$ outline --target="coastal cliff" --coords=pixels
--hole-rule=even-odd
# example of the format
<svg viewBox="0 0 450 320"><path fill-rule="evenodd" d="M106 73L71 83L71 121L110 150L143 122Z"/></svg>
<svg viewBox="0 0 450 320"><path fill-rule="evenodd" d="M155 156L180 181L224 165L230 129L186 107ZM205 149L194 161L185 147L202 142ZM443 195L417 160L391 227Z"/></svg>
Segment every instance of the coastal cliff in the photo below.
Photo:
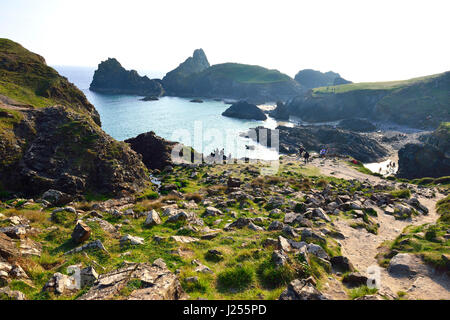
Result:
<svg viewBox="0 0 450 320"><path fill-rule="evenodd" d="M434 129L438 127L441 121L449 121L450 117L450 72L403 81L347 84L313 89L306 94L292 99L287 105L289 115L300 117L303 121L314 122L336 121L351 118L367 118L380 121L385 121L422 129Z"/></svg>
<svg viewBox="0 0 450 320"><path fill-rule="evenodd" d="M50 189L55 189L72 194L92 193L97 194L116 194L124 191L135 192L147 186L149 182L145 168L139 156L124 143L115 140L101 130L99 116L93 105L89 103L83 93L54 70L46 65L43 58L27 50L15 42L5 39L0 39L0 189L2 193L16 193L28 195L39 195Z"/></svg>

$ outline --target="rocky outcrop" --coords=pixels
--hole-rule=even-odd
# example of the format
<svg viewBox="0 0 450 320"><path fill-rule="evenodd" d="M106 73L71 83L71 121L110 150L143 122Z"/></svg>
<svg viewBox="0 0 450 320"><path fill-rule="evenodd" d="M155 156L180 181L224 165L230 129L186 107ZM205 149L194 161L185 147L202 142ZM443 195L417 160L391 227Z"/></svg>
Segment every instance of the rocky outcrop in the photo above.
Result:
<svg viewBox="0 0 450 320"><path fill-rule="evenodd" d="M41 57L10 41L0 40L0 71L2 82L16 88L11 94L13 98L3 99L2 105L14 116L10 118L0 118L0 187L1 191L13 192L29 195L41 195L50 189L57 191L45 196L60 198L53 203L63 203L74 195L90 192L100 194L117 194L123 191L133 192L146 187L149 182L145 168L138 155L124 143L115 140L102 131L98 114L94 107L89 103L83 93L52 69L47 66ZM29 103L28 107L23 107L25 102ZM29 93L21 95L24 91Z"/></svg>
<svg viewBox="0 0 450 320"><path fill-rule="evenodd" d="M288 121L290 117L289 112L285 103L281 102L277 102L277 107L269 113L271 117L272 117L278 120L286 120Z"/></svg>
<svg viewBox="0 0 450 320"><path fill-rule="evenodd" d="M443 123L435 132L422 138L423 142L406 144L403 148L400 149L398 154L399 158L398 164L399 166L398 176L409 179L427 177L433 177L450 176L450 123Z"/></svg>
<svg viewBox="0 0 450 320"><path fill-rule="evenodd" d="M5 154L7 160L10 154L14 154L14 160L0 167L0 179L4 186L10 186L10 190L27 194L41 194L50 189L55 189L70 194L77 194L89 191L104 194L116 194L123 190L133 192L145 187L148 181L144 167L138 155L125 144L117 141L106 134L91 120L62 106L58 106L28 112L24 116L24 120L17 125L12 137L15 144L9 144L7 140L4 148L0 148L0 154Z"/></svg>
<svg viewBox="0 0 450 320"><path fill-rule="evenodd" d="M339 76L336 78L335 79L333 85L339 85L348 84L352 83L352 82L345 79Z"/></svg>
<svg viewBox="0 0 450 320"><path fill-rule="evenodd" d="M137 137L125 140L125 142L128 143L133 150L142 156L142 160L145 165L150 169L164 169L166 166L173 165L171 157L171 153L173 148L176 144L175 142L168 141L158 136L153 132L149 132L138 135Z"/></svg>
<svg viewBox="0 0 450 320"><path fill-rule="evenodd" d="M324 147L328 149L328 155L350 156L362 162L375 162L388 155L388 151L374 139L355 132L334 128L330 126L300 126L292 127L279 126L279 144L280 152L286 154L297 153L300 146L303 146L306 150L318 152ZM256 131L258 140L260 130L268 130L267 137L273 136L269 129L258 127ZM269 139L268 145L270 148L271 144Z"/></svg>
<svg viewBox="0 0 450 320"><path fill-rule="evenodd" d="M141 286L133 291L127 296L122 298L128 300L178 300L187 298L176 275L171 272L162 261L156 261L152 265L145 263L134 263L128 264L123 267L105 274L100 275L98 280L94 284L94 286L85 294L78 299L81 300L109 300L121 296L121 290L126 287L129 282L138 280Z"/></svg>
<svg viewBox="0 0 450 320"><path fill-rule="evenodd" d="M164 91L163 87L159 81L150 79L146 76L141 77L135 70L128 71L124 69L120 63L115 58L109 58L109 59L100 63L94 75L93 80L90 86L90 90L92 91L110 94L133 94L147 96L153 96L157 97L163 95Z"/></svg>
<svg viewBox="0 0 450 320"><path fill-rule="evenodd" d="M193 56L188 58L175 69L166 74L166 75L162 80L164 86L168 93L168 94L175 95L179 94L179 92L188 91L188 89L184 88L186 79L192 75L200 72L210 67L208 60L203 50L204 49L196 49L193 54Z"/></svg>
<svg viewBox="0 0 450 320"><path fill-rule="evenodd" d="M96 124L101 125L100 121L100 117L94 106L89 102L84 94L73 84L68 81L68 79L59 75L57 71L47 65L44 58L39 55L29 51L19 44L7 39L0 39L0 78L3 85L9 85L14 90L9 90L9 95L0 90L0 108L15 109L30 109L43 107L53 105L64 105L69 107L74 111L85 114L92 118ZM7 114L11 117L11 113L4 111ZM17 120L17 116L14 116L13 119Z"/></svg>
<svg viewBox="0 0 450 320"><path fill-rule="evenodd" d="M331 71L324 73L314 70L310 69L306 69L298 72L294 79L300 84L306 88L310 89L315 88L327 86L331 86L340 84L351 83L351 82L344 79L337 73Z"/></svg>
<svg viewBox="0 0 450 320"><path fill-rule="evenodd" d="M347 130L359 132L372 132L376 130L376 126L374 125L369 121L365 119L352 118L350 119L345 119L340 121L337 127Z"/></svg>
<svg viewBox="0 0 450 320"><path fill-rule="evenodd" d="M399 253L391 259L388 269L388 272L392 275L396 277L407 277L414 276L418 274L427 274L427 268L420 258L413 254L403 253Z"/></svg>
<svg viewBox="0 0 450 320"><path fill-rule="evenodd" d="M262 110L255 105L249 103L245 101L241 101L234 104L221 114L223 116L242 119L263 120L267 120L267 117Z"/></svg>
<svg viewBox="0 0 450 320"><path fill-rule="evenodd" d="M188 59L176 69L170 72L164 77L162 81L169 95L188 97L218 98L223 99L246 100L253 103L262 103L270 101L287 100L305 92L305 89L290 77L275 70L271 70L258 66L249 65L234 63L227 63L210 66L203 51L195 51L193 57Z"/></svg>

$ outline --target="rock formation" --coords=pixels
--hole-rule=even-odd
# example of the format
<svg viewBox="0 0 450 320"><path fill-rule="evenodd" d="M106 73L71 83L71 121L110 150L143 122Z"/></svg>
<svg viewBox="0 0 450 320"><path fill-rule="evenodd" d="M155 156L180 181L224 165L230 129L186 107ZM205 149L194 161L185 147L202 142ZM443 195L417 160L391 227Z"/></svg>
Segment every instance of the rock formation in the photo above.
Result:
<svg viewBox="0 0 450 320"><path fill-rule="evenodd" d="M15 86L17 90L9 93L9 97L3 99L2 109L13 117L0 119L0 189L10 192L18 192L31 195L41 194L50 189L55 189L72 195L87 192L106 194L116 194L123 190L136 191L146 186L148 182L144 165L136 154L125 144L115 140L102 131L98 114L94 107L89 103L83 93L52 69L46 65L44 59L28 51L19 45L9 40L0 40L0 71L3 83ZM35 92L35 95L26 94L20 95L24 92ZM0 90L0 94L7 93Z"/></svg>
<svg viewBox="0 0 450 320"><path fill-rule="evenodd" d="M196 50L193 57L189 58L176 69L170 72L164 77L162 81L169 95L188 97L199 97L244 100L254 103L261 103L282 100L284 101L303 93L305 90L296 82L288 76L276 70L271 70L258 66L249 65L234 63L227 63L210 66L203 51Z"/></svg>
<svg viewBox="0 0 450 320"><path fill-rule="evenodd" d="M144 263L139 264L137 263L128 264L123 267L105 274L102 274L92 288L85 294L78 299L81 300L109 300L120 295L122 289L126 287L129 282L139 280L141 287L134 290L124 299L131 300L178 300L187 298L176 275L169 271L164 263L155 261L152 265Z"/></svg>
<svg viewBox="0 0 450 320"><path fill-rule="evenodd" d="M222 113L223 116L242 119L263 120L267 120L267 117L262 110L255 105L249 103L245 101L241 101L236 103L229 107L226 111Z"/></svg>
<svg viewBox="0 0 450 320"><path fill-rule="evenodd" d="M398 153L399 159L399 167L398 176L411 179L414 178L450 176L450 123L447 122L440 125L438 129L431 134L422 138L423 142L406 144Z"/></svg>
<svg viewBox="0 0 450 320"><path fill-rule="evenodd" d="M176 95L183 92L189 88L184 88L186 79L192 75L201 72L210 67L208 60L203 50L204 49L196 49L193 54L193 56L188 58L175 69L166 74L162 81L164 86L168 93L172 95Z"/></svg>
<svg viewBox="0 0 450 320"><path fill-rule="evenodd" d="M300 117L303 121L314 122L321 122L336 121L349 118L363 118L386 121L421 129L435 129L441 122L450 120L450 89L450 71L436 75L403 81L371 83L350 84L342 86L328 87L313 90L304 95L299 96L291 100L287 107L290 115Z"/></svg>
<svg viewBox="0 0 450 320"><path fill-rule="evenodd" d="M150 79L146 76L141 77L135 70L130 70L132 71L125 70L117 60L113 58L109 58L109 59L100 63L94 75L93 80L90 86L90 90L92 91L110 94L131 94L147 96L153 96L157 97L164 94L164 89L159 81Z"/></svg>
<svg viewBox="0 0 450 320"><path fill-rule="evenodd" d="M323 148L327 148L330 155L350 156L362 162L375 162L387 156L389 152L375 140L364 135L355 132L334 128L330 126L301 126L291 127L279 126L279 144L280 152L286 154L293 153L297 153L300 146L303 146L306 150L318 152ZM256 131L258 139L260 129L271 130L259 127ZM271 133L269 131L266 136L271 137ZM268 145L270 147L270 140Z"/></svg>
<svg viewBox="0 0 450 320"><path fill-rule="evenodd" d="M139 154L142 155L142 160L145 165L150 169L157 169L161 170L170 165L174 165L171 158L171 154L173 147L177 144L174 142L168 141L158 136L153 132L148 132L139 135L136 137L124 141L129 144L132 149Z"/></svg>
<svg viewBox="0 0 450 320"><path fill-rule="evenodd" d="M365 119L352 118L350 119L345 119L340 121L337 127L347 130L359 132L372 132L376 130L376 126L374 125L369 121Z"/></svg>

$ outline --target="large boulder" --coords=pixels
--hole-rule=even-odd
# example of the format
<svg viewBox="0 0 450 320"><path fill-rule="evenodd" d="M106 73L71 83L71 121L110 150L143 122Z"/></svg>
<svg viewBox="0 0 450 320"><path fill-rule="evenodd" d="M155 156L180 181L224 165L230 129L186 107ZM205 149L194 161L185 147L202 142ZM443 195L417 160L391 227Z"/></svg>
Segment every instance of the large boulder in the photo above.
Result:
<svg viewBox="0 0 450 320"><path fill-rule="evenodd" d="M101 62L94 74L93 80L90 86L90 90L92 91L111 94L133 94L147 96L155 96L157 97L163 95L164 91L163 87L160 81L150 79L146 76L141 77L135 70L128 71L124 69L120 63L115 58L110 58L105 61Z"/></svg>
<svg viewBox="0 0 450 320"><path fill-rule="evenodd" d="M242 119L261 120L266 120L267 117L262 110L255 105L249 103L245 101L241 101L236 103L229 107L226 111L222 113L223 116Z"/></svg>
<svg viewBox="0 0 450 320"><path fill-rule="evenodd" d="M156 169L163 170L166 166L173 165L171 154L173 147L177 144L174 142L168 141L158 136L153 132L149 132L138 135L137 137L125 140L125 142L128 143L133 150L142 156L143 163L150 169Z"/></svg>
<svg viewBox="0 0 450 320"><path fill-rule="evenodd" d="M73 242L77 244L83 243L84 242L89 239L89 238L91 234L91 229L86 223L81 220L79 220L76 225L71 236Z"/></svg>
<svg viewBox="0 0 450 320"><path fill-rule="evenodd" d="M391 259L388 269L388 272L392 275L398 277L408 277L416 275L420 273L426 274L427 270L426 266L424 264L420 258L413 254L405 253L399 253Z"/></svg>
<svg viewBox="0 0 450 320"><path fill-rule="evenodd" d="M89 291L80 297L79 300L108 300L118 298L128 300L177 300L187 298L176 275L171 272L163 263L155 263L151 265L147 263L131 263L113 271L100 275L98 280L94 284ZM140 280L141 287L134 290L127 296L122 296L121 292L131 280Z"/></svg>
<svg viewBox="0 0 450 320"><path fill-rule="evenodd" d="M0 232L0 258L2 258L6 259L18 257L20 253L14 241L9 237L5 234Z"/></svg>
<svg viewBox="0 0 450 320"><path fill-rule="evenodd" d="M399 167L398 176L410 179L425 177L433 177L450 176L450 123L442 123L439 128L430 135L422 137L422 143L410 143L401 148L398 153L399 159L398 163Z"/></svg>

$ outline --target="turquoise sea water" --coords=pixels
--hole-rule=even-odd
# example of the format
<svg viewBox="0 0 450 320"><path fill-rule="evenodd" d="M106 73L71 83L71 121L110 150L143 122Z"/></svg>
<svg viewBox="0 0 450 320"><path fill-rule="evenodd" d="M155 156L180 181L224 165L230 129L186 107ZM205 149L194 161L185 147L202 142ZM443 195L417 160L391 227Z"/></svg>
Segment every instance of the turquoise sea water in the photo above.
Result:
<svg viewBox="0 0 450 320"><path fill-rule="evenodd" d="M181 142L207 154L218 148L224 148L226 155L230 154L234 157L247 157L272 160L277 158L278 153L255 143L249 139L240 136L240 134L255 126L264 126L270 128L275 128L277 124L276 120L270 118L265 121L252 121L228 118L221 115L230 105L222 102L211 100L206 100L202 103L191 103L189 99L173 97L164 97L157 101L150 101L146 102L140 101L141 96L125 95L109 95L94 93L88 89L94 72L94 68L74 67L55 67L59 73L66 77L83 91L89 100L96 108L101 116L102 126L105 132L118 140L123 140L134 137L144 132L153 131L158 135L169 140ZM246 145L252 146L249 151Z"/></svg>

